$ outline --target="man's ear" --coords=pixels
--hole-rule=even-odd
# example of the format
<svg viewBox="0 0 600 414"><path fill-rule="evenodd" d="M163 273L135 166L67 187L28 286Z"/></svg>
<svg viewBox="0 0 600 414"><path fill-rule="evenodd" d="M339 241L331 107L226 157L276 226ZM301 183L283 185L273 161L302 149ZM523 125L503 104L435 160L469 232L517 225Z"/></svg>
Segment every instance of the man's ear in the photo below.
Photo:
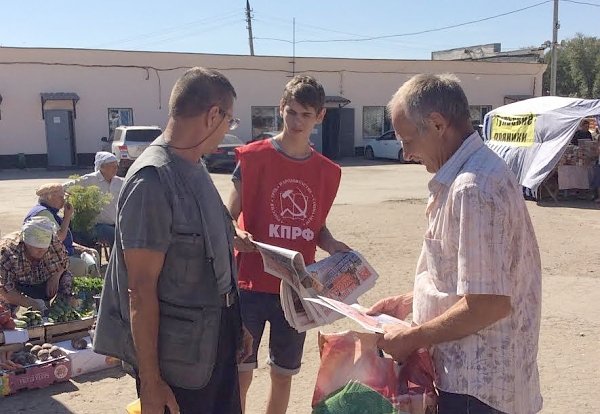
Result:
<svg viewBox="0 0 600 414"><path fill-rule="evenodd" d="M444 116L437 112L433 112L429 115L428 120L431 128L440 136L441 136L445 133L449 126L449 122Z"/></svg>
<svg viewBox="0 0 600 414"><path fill-rule="evenodd" d="M215 127L215 125L219 124L222 120L223 115L221 113L219 107L215 105L210 108L206 114L205 123L206 121L206 127L210 129Z"/></svg>
<svg viewBox="0 0 600 414"><path fill-rule="evenodd" d="M316 119L318 124L322 123L323 120L326 114L326 108L322 108L317 115Z"/></svg>

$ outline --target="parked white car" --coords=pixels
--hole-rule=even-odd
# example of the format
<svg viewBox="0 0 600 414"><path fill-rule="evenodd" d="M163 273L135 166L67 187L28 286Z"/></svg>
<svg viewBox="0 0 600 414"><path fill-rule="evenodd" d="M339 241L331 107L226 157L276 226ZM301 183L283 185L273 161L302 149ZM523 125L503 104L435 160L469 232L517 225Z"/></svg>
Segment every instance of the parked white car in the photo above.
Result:
<svg viewBox="0 0 600 414"><path fill-rule="evenodd" d="M366 159L371 160L378 158L383 158L396 160L402 163L404 163L402 143L396 139L395 131L389 130L377 138L365 140L365 146L364 155Z"/></svg>
<svg viewBox="0 0 600 414"><path fill-rule="evenodd" d="M118 176L124 176L131 165L134 161L162 132L161 128L157 126L120 126L115 129L112 142L102 137L102 141L112 144L110 150L117 158L119 162Z"/></svg>

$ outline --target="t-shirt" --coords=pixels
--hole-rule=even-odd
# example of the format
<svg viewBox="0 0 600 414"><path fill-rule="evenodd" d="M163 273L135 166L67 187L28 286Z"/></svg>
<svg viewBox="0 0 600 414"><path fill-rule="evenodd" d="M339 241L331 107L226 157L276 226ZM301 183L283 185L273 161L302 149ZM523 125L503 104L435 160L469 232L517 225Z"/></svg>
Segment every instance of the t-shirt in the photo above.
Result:
<svg viewBox="0 0 600 414"><path fill-rule="evenodd" d="M119 246L123 250L138 248L154 250L166 253L170 245L172 234L172 210L166 194L162 187L157 171L153 168L143 168L130 179L123 190L119 200L119 210L116 234ZM194 172L195 179L193 185L198 185L207 190L203 199L205 203L203 212L207 214L206 221L210 227L215 226L219 227L218 231L212 232L220 237L210 237L215 254L226 254L229 250L227 243L225 225L230 225L222 219L223 205L208 173L202 165L198 164L197 168ZM231 290L232 282L231 269L220 272L216 270L220 276L217 282L219 292L224 293ZM229 259L215 261L215 266L229 264Z"/></svg>
<svg viewBox="0 0 600 414"><path fill-rule="evenodd" d="M291 160L302 161L309 159L313 155L312 153L304 157L294 158L296 157L291 157L287 155L278 142L278 141L273 138L269 140L275 150L276 150L280 153L286 157ZM232 174L232 181L242 181L242 175L241 166L239 162L238 162Z"/></svg>

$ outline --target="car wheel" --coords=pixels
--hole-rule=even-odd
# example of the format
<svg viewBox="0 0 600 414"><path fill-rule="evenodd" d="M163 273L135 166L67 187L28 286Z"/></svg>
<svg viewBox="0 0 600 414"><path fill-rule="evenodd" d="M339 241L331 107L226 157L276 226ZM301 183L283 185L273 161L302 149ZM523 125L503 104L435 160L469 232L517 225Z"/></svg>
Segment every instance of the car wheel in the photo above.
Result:
<svg viewBox="0 0 600 414"><path fill-rule="evenodd" d="M403 149L400 149L398 152L398 162L401 163L405 163L405 161L403 155Z"/></svg>
<svg viewBox="0 0 600 414"><path fill-rule="evenodd" d="M374 158L374 153L372 147L371 148L370 146L365 148L365 154L364 152L365 159L369 160L373 160L375 157Z"/></svg>

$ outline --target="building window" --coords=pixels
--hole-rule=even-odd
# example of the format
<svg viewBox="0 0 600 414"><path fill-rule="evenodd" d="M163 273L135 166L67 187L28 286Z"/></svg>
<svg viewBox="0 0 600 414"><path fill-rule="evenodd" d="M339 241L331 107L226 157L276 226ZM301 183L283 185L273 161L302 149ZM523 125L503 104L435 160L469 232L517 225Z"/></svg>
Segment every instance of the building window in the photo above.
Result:
<svg viewBox="0 0 600 414"><path fill-rule="evenodd" d="M363 106L363 139L368 139L377 137L381 135L386 131L391 129L391 122L386 110L386 106Z"/></svg>
<svg viewBox="0 0 600 414"><path fill-rule="evenodd" d="M482 124L486 114L491 111L492 107L491 105L469 105L471 121L473 125L478 125Z"/></svg>
<svg viewBox="0 0 600 414"><path fill-rule="evenodd" d="M132 108L109 108L108 111L109 140L112 141L115 129L119 126L129 126L133 125L133 112Z"/></svg>
<svg viewBox="0 0 600 414"><path fill-rule="evenodd" d="M264 132L268 132L281 131L283 128L283 121L279 112L279 107L275 106L254 106L251 108L252 126L252 139Z"/></svg>

